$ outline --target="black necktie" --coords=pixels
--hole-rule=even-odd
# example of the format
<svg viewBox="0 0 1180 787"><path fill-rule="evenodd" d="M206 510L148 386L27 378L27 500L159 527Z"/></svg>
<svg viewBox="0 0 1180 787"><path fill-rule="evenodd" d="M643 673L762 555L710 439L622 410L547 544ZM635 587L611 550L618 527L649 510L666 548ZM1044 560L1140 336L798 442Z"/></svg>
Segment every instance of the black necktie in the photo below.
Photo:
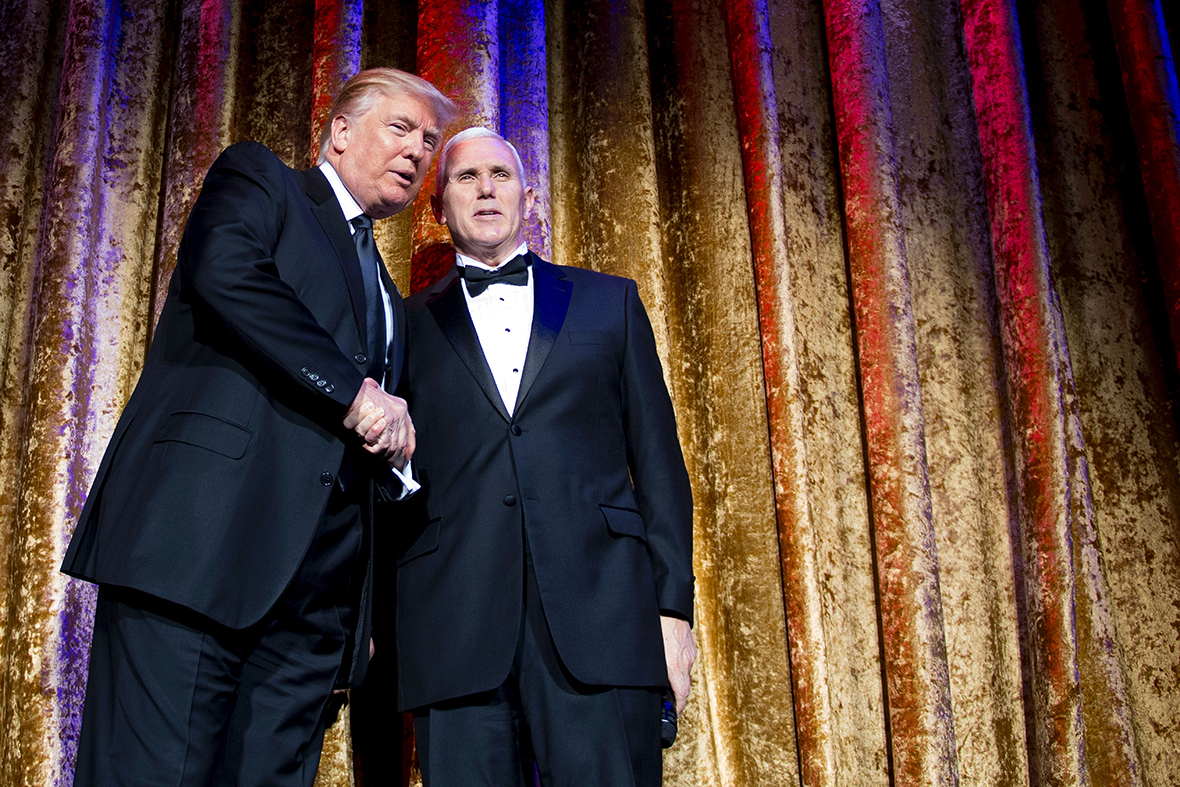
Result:
<svg viewBox="0 0 1180 787"><path fill-rule="evenodd" d="M508 262L503 264L492 270L488 270L472 265L466 265L461 268L461 274L467 284L468 293L474 298L483 293L489 285L496 283L503 283L521 286L528 285L528 260L526 255L518 255Z"/></svg>
<svg viewBox="0 0 1180 787"><path fill-rule="evenodd" d="M366 319L368 362L368 375L379 381L387 350L384 308L378 276L377 266L381 264L381 259L375 245L372 230L373 223L371 218L363 214L352 219L351 223L355 229L353 237L360 263L366 302Z"/></svg>

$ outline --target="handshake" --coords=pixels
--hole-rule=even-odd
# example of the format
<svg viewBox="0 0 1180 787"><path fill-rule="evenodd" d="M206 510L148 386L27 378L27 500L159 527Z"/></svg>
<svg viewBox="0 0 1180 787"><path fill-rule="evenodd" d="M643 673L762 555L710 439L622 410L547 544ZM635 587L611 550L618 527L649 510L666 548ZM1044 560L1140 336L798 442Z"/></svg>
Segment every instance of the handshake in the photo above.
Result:
<svg viewBox="0 0 1180 787"><path fill-rule="evenodd" d="M376 381L370 378L366 378L344 418L344 426L353 431L364 441L366 451L385 460L390 467L402 470L415 449L415 433L405 400L385 392Z"/></svg>

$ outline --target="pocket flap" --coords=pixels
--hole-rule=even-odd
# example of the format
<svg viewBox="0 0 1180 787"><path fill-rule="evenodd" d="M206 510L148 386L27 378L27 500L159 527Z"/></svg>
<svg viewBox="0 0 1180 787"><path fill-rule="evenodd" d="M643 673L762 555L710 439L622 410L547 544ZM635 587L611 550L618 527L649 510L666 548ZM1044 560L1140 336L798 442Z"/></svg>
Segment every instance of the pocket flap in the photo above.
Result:
<svg viewBox="0 0 1180 787"><path fill-rule="evenodd" d="M416 539L396 560L396 565L400 566L418 557L437 550L439 543L439 533L442 519L434 519L428 523Z"/></svg>
<svg viewBox="0 0 1180 787"><path fill-rule="evenodd" d="M612 532L619 535L627 535L646 540L645 526L641 516L637 511L600 504L600 508L605 516L608 528Z"/></svg>
<svg viewBox="0 0 1180 787"><path fill-rule="evenodd" d="M179 411L171 414L166 418L155 439L156 442L169 441L179 442L207 449L232 459L240 459L244 454L251 437L251 432L243 427L204 413L192 411Z"/></svg>

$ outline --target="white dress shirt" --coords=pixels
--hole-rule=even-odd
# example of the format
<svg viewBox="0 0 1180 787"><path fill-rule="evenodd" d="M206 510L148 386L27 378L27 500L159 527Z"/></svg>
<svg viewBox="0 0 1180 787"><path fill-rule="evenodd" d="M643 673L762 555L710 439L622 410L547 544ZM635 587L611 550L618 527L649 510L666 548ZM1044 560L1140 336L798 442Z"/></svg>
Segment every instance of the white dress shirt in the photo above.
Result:
<svg viewBox="0 0 1180 787"><path fill-rule="evenodd" d="M509 415L513 414L527 353L534 307L533 291L534 285L532 265L528 269L528 280L525 286L503 283L493 283L477 296L472 296L463 281L463 290L469 312L485 357L492 373L502 400ZM463 254L456 254L456 264L461 268L468 265L489 270L494 269ZM527 245L522 243L504 262L527 252Z"/></svg>
<svg viewBox="0 0 1180 787"><path fill-rule="evenodd" d="M355 235L356 229L352 224L352 219L365 213L344 185L339 176L329 162L325 161L318 166L330 184L342 210L351 235ZM393 312L391 298L385 287L383 279L378 270L377 281L383 300L385 324L385 341L387 349L392 340ZM411 460L407 459L404 468L400 471L394 467L390 468L392 472L403 484L403 492L398 499L404 499L418 490L421 486L412 476ZM384 379L376 381L383 385Z"/></svg>

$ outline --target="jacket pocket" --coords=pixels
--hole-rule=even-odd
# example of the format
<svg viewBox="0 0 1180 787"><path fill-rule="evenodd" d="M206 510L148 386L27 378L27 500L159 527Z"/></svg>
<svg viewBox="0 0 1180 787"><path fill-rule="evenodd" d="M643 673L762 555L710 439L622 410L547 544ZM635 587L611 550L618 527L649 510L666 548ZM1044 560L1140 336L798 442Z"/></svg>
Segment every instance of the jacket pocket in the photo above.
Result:
<svg viewBox="0 0 1180 787"><path fill-rule="evenodd" d="M436 551L439 545L439 534L442 518L431 520L426 526L415 541L395 560L398 567L423 555Z"/></svg>
<svg viewBox="0 0 1180 787"><path fill-rule="evenodd" d="M639 513L632 510L600 504L600 508L605 518L608 529L614 534L632 536L646 541L646 532L643 520Z"/></svg>
<svg viewBox="0 0 1180 787"><path fill-rule="evenodd" d="M173 441L204 448L232 459L240 459L244 454L251 438L251 432L243 427L204 413L193 411L179 411L168 415L155 438L155 442Z"/></svg>

